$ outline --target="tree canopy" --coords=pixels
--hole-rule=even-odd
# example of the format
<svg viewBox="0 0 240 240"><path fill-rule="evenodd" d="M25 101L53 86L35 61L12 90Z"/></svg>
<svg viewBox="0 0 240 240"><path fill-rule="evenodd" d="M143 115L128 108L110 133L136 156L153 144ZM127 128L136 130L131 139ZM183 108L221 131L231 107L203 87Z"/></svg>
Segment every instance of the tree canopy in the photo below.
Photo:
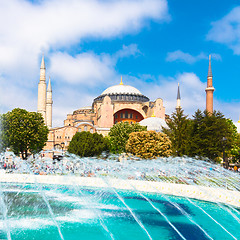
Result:
<svg viewBox="0 0 240 240"><path fill-rule="evenodd" d="M192 122L191 141L191 145L190 156L200 156L207 157L211 159L215 159L222 155L223 149L223 143L226 150L230 150L233 146L237 135L236 131L233 127L228 119L224 118L224 115L220 112L214 111L212 114L206 111L202 112L198 109L194 114ZM224 143L222 140L224 136L228 140Z"/></svg>
<svg viewBox="0 0 240 240"><path fill-rule="evenodd" d="M226 151L230 151L234 146L238 138L238 135L235 127L231 120L224 118L223 114L215 111L212 113L205 111L203 112L199 110L196 111L191 120L183 114L183 110L176 110L172 115L168 122L169 129L165 129L164 131L169 137L172 142L172 150L177 152L179 156L183 155L204 157L215 160L222 155L224 143ZM223 143L223 137L227 139L227 141Z"/></svg>
<svg viewBox="0 0 240 240"><path fill-rule="evenodd" d="M94 133L93 134L89 132L84 131L82 132L77 132L73 137L70 143L68 148L68 152L71 153L78 155L81 157L87 157L100 155L102 152L108 150L108 143L107 139L102 136L102 134Z"/></svg>
<svg viewBox="0 0 240 240"><path fill-rule="evenodd" d="M119 153L126 152L125 146L126 146L127 141L129 138L129 134L133 132L147 131L147 127L146 126L142 126L138 123L135 123L131 124L128 122L121 122L116 124L111 128L109 133L110 147L111 152L115 153Z"/></svg>
<svg viewBox="0 0 240 240"><path fill-rule="evenodd" d="M181 156L184 155L188 155L189 153L190 141L191 121L188 117L188 116L184 115L184 111L181 109L176 109L172 114L167 124L168 124L168 128L163 128L163 132L167 134L171 141L172 145L172 149L173 155Z"/></svg>
<svg viewBox="0 0 240 240"><path fill-rule="evenodd" d="M26 159L27 155L29 152L33 154L40 152L43 148L48 138L48 128L45 126L43 116L39 113L33 112L29 112L24 109L16 108L11 111L1 115L1 131L0 133L2 142L1 145L1 151L8 147L10 147L13 152L17 155L21 154L23 159Z"/></svg>

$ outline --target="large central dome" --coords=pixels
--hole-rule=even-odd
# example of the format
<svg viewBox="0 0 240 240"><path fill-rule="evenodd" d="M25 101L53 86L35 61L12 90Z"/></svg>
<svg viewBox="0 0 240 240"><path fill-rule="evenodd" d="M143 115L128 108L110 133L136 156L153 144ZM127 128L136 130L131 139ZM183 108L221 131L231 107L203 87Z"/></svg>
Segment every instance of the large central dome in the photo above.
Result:
<svg viewBox="0 0 240 240"><path fill-rule="evenodd" d="M118 84L120 85L115 85L108 88L100 95L118 94L129 94L142 95L142 94L139 90L134 87L127 85L125 85L121 84L123 85Z"/></svg>
<svg viewBox="0 0 240 240"><path fill-rule="evenodd" d="M103 91L101 95L94 99L94 102L99 101L101 102L105 96L109 96L110 97L112 101L116 101L135 102L146 102L150 99L145 96L137 89L136 88L129 85L124 85L122 82L122 78L121 81L119 85L115 85L108 88L104 91Z"/></svg>

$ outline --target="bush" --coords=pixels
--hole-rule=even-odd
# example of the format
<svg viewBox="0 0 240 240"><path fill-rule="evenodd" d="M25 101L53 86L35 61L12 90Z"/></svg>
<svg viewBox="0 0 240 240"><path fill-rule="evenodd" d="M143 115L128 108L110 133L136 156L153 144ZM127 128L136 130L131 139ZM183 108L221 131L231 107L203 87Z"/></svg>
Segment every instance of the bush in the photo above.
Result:
<svg viewBox="0 0 240 240"><path fill-rule="evenodd" d="M130 134L127 142L126 147L127 152L131 153L139 157L147 159L147 158L162 157L162 156L167 157L171 155L172 153L171 146L171 142L167 136L166 134L160 132L158 133L154 131L144 131L140 132L135 132Z"/></svg>
<svg viewBox="0 0 240 240"><path fill-rule="evenodd" d="M79 132L74 135L69 145L68 152L71 153L78 155L81 157L85 157L96 156L100 155L102 152L108 150L108 146L107 139L102 136L102 134L86 132L85 131L83 132Z"/></svg>
<svg viewBox="0 0 240 240"><path fill-rule="evenodd" d="M129 124L129 122L122 122L115 124L110 130L109 134L110 148L111 152L116 153L121 153L126 151L125 146L127 141L129 137L129 134L133 132L138 132L147 130L147 127L143 126L142 127L139 123Z"/></svg>

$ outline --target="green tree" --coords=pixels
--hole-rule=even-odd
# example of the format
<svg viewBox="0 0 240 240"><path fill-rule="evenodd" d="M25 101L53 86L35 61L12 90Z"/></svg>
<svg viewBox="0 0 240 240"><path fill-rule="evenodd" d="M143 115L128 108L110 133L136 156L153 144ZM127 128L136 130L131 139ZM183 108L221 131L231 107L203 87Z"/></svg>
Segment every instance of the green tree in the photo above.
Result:
<svg viewBox="0 0 240 240"><path fill-rule="evenodd" d="M223 114L219 112L214 111L212 114L206 111L202 112L198 109L193 116L192 124L191 139L190 151L189 156L200 156L207 157L211 159L215 160L222 155L223 147L223 143L222 141L223 137L227 138L225 150L228 151L232 148L236 140L237 135L236 134L236 129L232 125L230 120L225 118Z"/></svg>
<svg viewBox="0 0 240 240"><path fill-rule="evenodd" d="M229 124L230 129L232 129L233 133L234 141L233 145L230 151L227 151L228 158L229 156L231 161L231 162L235 163L235 162L239 161L240 157L240 135L237 131L237 127L235 125L232 121L233 120L228 119L227 120Z"/></svg>
<svg viewBox="0 0 240 240"><path fill-rule="evenodd" d="M129 134L133 132L147 131L147 127L146 126L142 126L138 123L130 124L127 122L121 122L116 124L111 128L109 133L110 147L111 152L116 153L121 153L126 151L125 147L128 139L129 139Z"/></svg>
<svg viewBox="0 0 240 240"><path fill-rule="evenodd" d="M142 131L140 132L134 132L129 135L129 138L127 142L126 147L127 152L129 152L139 157L147 159L152 158L165 156L166 157L170 156L172 152L171 147L171 142L169 138L168 138L166 134L159 132L158 133L154 131Z"/></svg>
<svg viewBox="0 0 240 240"><path fill-rule="evenodd" d="M176 109L172 114L167 123L169 128L165 128L164 127L163 132L167 134L171 141L172 145L172 149L173 155L179 155L177 156L188 155L189 153L190 142L191 126L191 121L188 117L188 116L184 115L184 111L181 109Z"/></svg>
<svg viewBox="0 0 240 240"><path fill-rule="evenodd" d="M21 154L23 159L26 159L29 152L33 154L41 151L43 148L48 138L48 128L44 124L43 116L39 113L33 112L29 112L23 109L17 108L5 114L1 115L1 133L0 133L2 141L1 147L3 151L6 147L10 147L15 154L17 155Z"/></svg>
<svg viewBox="0 0 240 240"><path fill-rule="evenodd" d="M102 136L102 134L86 132L85 131L83 132L79 132L74 135L70 143L68 148L68 152L71 153L78 155L81 157L87 157L99 155L104 151L108 150L108 140Z"/></svg>

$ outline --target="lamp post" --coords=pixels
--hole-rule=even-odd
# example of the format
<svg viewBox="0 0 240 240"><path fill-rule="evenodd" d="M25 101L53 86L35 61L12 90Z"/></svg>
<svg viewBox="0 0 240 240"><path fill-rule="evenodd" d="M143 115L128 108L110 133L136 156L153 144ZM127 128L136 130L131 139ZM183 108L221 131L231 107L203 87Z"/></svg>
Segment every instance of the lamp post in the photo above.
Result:
<svg viewBox="0 0 240 240"><path fill-rule="evenodd" d="M63 150L65 145L63 141L61 144L62 152L62 156L63 154Z"/></svg>
<svg viewBox="0 0 240 240"><path fill-rule="evenodd" d="M223 165L227 170L228 168L228 160L226 158L225 154L225 150L227 138L225 137L223 137L221 141L222 141L223 149Z"/></svg>

